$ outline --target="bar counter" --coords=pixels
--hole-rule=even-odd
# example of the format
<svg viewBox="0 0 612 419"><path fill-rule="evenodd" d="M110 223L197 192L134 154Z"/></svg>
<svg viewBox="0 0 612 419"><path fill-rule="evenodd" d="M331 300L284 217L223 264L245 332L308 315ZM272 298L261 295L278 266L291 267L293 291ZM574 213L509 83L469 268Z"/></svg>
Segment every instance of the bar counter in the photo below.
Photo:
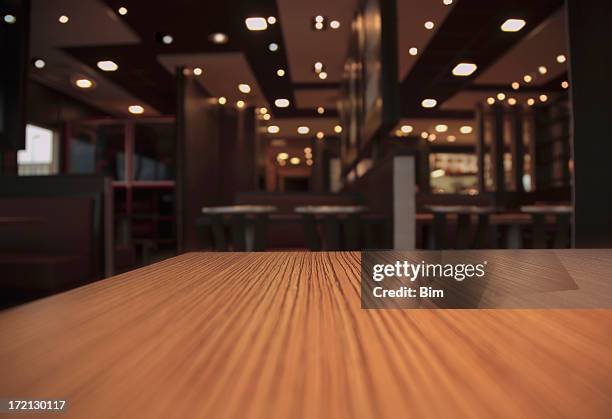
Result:
<svg viewBox="0 0 612 419"><path fill-rule="evenodd" d="M360 305L360 252L319 253L299 252L293 253L190 253L0 313L0 398L67 399L69 407L65 414L49 413L50 417L125 418L166 418L173 417L291 419L301 418L504 417L607 417L612 401L612 310L361 310ZM572 276L610 277L610 251L553 251Z"/></svg>

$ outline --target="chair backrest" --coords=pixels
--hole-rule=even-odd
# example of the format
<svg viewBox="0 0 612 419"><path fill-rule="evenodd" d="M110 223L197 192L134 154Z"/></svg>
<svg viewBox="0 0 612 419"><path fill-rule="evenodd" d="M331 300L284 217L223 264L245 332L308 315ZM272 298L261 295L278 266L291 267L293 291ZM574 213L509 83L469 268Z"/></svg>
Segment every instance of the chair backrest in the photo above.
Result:
<svg viewBox="0 0 612 419"><path fill-rule="evenodd" d="M7 251L13 249L19 251L45 251L49 250L86 252L90 253L92 279L113 275L113 265L114 239L112 186L111 179L96 175L60 175L58 176L0 176L0 216L27 216L41 221L5 226L0 236L0 249Z"/></svg>

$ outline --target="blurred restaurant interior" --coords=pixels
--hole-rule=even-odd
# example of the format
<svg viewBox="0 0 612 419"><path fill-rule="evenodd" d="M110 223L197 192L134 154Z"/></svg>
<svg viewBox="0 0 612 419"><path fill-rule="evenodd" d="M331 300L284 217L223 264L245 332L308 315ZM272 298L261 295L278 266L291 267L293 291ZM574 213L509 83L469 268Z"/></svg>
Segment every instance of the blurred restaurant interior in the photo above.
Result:
<svg viewBox="0 0 612 419"><path fill-rule="evenodd" d="M608 247L612 244L612 186L605 172L612 150L610 87L610 15L587 2L554 0L360 0L237 0L222 2L127 0L1 0L0 15L1 86L0 93L0 307L8 307L192 251L358 250L375 249L490 249Z"/></svg>

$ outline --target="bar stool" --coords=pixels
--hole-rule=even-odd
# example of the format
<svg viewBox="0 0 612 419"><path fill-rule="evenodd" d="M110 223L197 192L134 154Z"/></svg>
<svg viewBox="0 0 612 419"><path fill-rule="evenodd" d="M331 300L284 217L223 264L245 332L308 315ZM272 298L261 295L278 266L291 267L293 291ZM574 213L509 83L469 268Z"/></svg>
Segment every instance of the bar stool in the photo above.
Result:
<svg viewBox="0 0 612 419"><path fill-rule="evenodd" d="M295 212L302 215L302 221L309 248L314 251L318 251L323 248L326 250L358 250L360 241L361 231L361 222L360 215L368 209L363 206L299 206L294 208ZM318 234L317 224L321 219L324 228L323 243ZM344 236L341 239L341 230Z"/></svg>
<svg viewBox="0 0 612 419"><path fill-rule="evenodd" d="M456 227L455 249L482 249L487 247L490 227L489 216L497 210L493 207L464 206L456 205L454 206L427 206L426 208L433 213L433 225L432 234L430 237L430 246L434 249L441 250L449 248L448 233L448 214L456 215L457 221ZM472 224L472 216L477 215L477 219L474 236L471 236Z"/></svg>
<svg viewBox="0 0 612 419"><path fill-rule="evenodd" d="M264 251L267 246L267 223L269 214L277 211L277 208L273 206L257 205L236 205L232 206L202 207L202 213L210 217L215 250L220 251L227 251L229 247L227 238L225 232L225 220L229 218L230 224L230 230L232 246L233 251Z"/></svg>
<svg viewBox="0 0 612 419"><path fill-rule="evenodd" d="M555 217L555 232L553 236L553 248L566 248L570 246L570 237L569 228L571 221L571 217L573 210L572 206L566 205L530 205L521 207L521 211L531 215L532 221L532 247L537 249L548 248L548 239L546 230L547 224L547 217Z"/></svg>

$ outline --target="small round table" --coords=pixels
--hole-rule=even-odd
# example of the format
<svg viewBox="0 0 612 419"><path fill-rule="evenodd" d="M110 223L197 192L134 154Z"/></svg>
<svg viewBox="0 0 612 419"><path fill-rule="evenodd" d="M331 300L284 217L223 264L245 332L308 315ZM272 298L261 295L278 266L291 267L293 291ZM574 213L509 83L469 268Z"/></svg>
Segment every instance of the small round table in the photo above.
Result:
<svg viewBox="0 0 612 419"><path fill-rule="evenodd" d="M230 228L232 239L233 251L265 251L267 244L267 236L266 232L268 215L277 211L277 207L266 205L233 205L228 206L202 207L202 213L211 217L211 220L214 242L216 250L225 251L228 249L228 242L226 238L223 220L225 216L230 218Z"/></svg>
<svg viewBox="0 0 612 419"><path fill-rule="evenodd" d="M318 251L322 249L321 240L317 233L317 216L322 216L324 225L324 244L325 250L358 250L359 246L360 226L360 219L359 215L367 211L367 207L359 205L323 205L321 206L300 206L293 208L296 213L302 214L303 225L309 248L314 251ZM341 246L340 233L341 228L340 217L344 218L343 222L344 238L344 246Z"/></svg>

